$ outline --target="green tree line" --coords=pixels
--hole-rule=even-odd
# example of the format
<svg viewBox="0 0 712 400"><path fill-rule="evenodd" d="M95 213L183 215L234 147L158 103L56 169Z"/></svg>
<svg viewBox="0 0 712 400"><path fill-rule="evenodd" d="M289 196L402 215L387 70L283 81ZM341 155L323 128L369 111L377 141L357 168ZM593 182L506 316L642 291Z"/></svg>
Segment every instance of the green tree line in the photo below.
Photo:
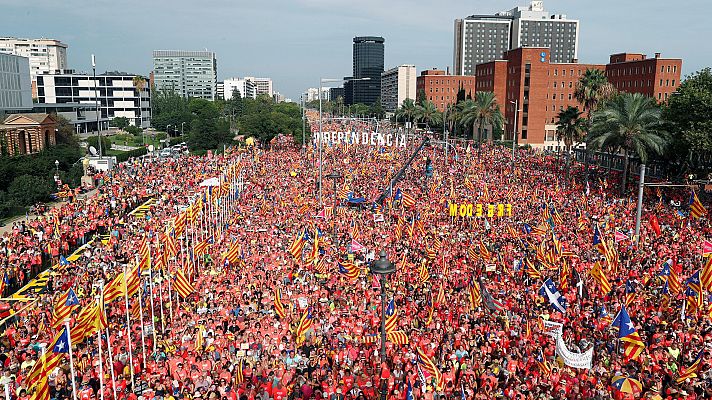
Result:
<svg viewBox="0 0 712 400"><path fill-rule="evenodd" d="M236 135L252 136L264 142L268 142L278 134L292 135L299 142L302 134L302 113L299 105L295 103L275 103L272 98L263 94L254 99L241 97L238 90L233 91L231 99L211 101L195 98L184 98L172 90L154 91L152 125L159 130L169 131L168 126L173 126L173 130L181 127L185 129L185 139L191 150L204 150L217 149L232 143Z"/></svg>

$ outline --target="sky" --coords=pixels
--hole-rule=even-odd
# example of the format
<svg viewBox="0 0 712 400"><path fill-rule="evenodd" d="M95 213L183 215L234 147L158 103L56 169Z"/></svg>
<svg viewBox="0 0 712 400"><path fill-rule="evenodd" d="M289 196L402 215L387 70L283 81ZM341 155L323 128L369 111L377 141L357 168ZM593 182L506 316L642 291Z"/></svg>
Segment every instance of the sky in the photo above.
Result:
<svg viewBox="0 0 712 400"><path fill-rule="evenodd" d="M488 14L527 4L528 0L266 0L256 1L234 0L91 0L33 0L30 7L27 0L0 0L0 36L55 38L67 44L69 67L79 71L91 71L91 53L97 55L97 72L118 71L148 75L152 67L152 50L210 50L216 53L218 65L218 81L230 77L255 76L272 78L275 90L298 102L300 93L311 87L318 87L320 78L339 78L352 75L352 37L357 36L383 36L385 40L385 69L404 64L415 64L418 70L452 67L454 19L474 14ZM610 54L627 51L683 59L683 76L712 64L712 41L702 39L712 37L712 24L707 23L701 13L708 9L708 0L544 0L546 11L580 20L579 61L583 63L606 63Z"/></svg>

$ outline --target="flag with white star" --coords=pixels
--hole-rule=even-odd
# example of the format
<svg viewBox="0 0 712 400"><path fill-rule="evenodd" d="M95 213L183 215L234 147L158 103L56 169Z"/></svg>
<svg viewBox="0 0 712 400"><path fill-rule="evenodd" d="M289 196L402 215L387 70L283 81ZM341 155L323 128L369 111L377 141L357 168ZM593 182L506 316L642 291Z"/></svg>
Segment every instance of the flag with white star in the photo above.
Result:
<svg viewBox="0 0 712 400"><path fill-rule="evenodd" d="M64 327L61 333L58 337L54 343L51 350L55 353L69 353L69 335L66 327Z"/></svg>

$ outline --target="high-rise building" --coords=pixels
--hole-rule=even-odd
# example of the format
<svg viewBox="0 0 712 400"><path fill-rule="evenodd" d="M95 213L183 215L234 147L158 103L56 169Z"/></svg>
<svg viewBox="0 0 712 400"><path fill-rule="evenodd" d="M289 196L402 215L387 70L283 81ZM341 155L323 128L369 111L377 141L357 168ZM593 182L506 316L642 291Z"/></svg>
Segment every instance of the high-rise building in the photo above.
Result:
<svg viewBox="0 0 712 400"><path fill-rule="evenodd" d="M432 69L422 71L416 80L417 94L417 102L425 100L433 102L436 107L439 111L444 111L449 105L456 104L458 94L462 91L463 98L474 97L476 78L472 76L452 75L447 74L445 70Z"/></svg>
<svg viewBox="0 0 712 400"><path fill-rule="evenodd" d="M216 96L217 72L217 64L214 52L204 51L185 51L157 50L153 52L154 76L154 83L157 90L172 90L185 97L191 97L215 100Z"/></svg>
<svg viewBox="0 0 712 400"><path fill-rule="evenodd" d="M0 121L3 119L1 114L19 111L26 111L32 109L31 83L30 80L30 66L28 58L10 54L0 54Z"/></svg>
<svg viewBox="0 0 712 400"><path fill-rule="evenodd" d="M384 70L384 44L385 40L383 37L367 36L353 38L353 79L359 79L368 78L368 80L350 81L346 83L345 88L347 92L346 97L346 104L353 104L360 103L371 105L377 101L381 93L381 74Z"/></svg>
<svg viewBox="0 0 712 400"><path fill-rule="evenodd" d="M658 53L655 58L647 58L641 54L624 53L612 55L609 64L550 63L550 48L520 48L506 52L502 60L498 60L478 65L476 69L476 92L493 92L505 119L504 135L508 139L512 139L515 128L519 142L528 144L533 147L555 150L562 145L556 139L557 117L559 112L570 106L582 108L575 97L576 85L588 68L604 71L610 83L621 92L643 93L660 101L665 101L676 90L680 83L682 59L662 59Z"/></svg>
<svg viewBox="0 0 712 400"><path fill-rule="evenodd" d="M18 55L29 59L30 69L30 75L33 81L39 73L47 72L51 72L68 68L67 61L67 45L58 40L50 39L29 39L9 37L0 37L0 53L5 53Z"/></svg>
<svg viewBox="0 0 712 400"><path fill-rule="evenodd" d="M231 99L235 90L237 90L242 98L248 98L255 99L257 95L256 87L255 82L246 78L241 79L239 78L230 78L223 81L224 87L224 99L227 100Z"/></svg>
<svg viewBox="0 0 712 400"><path fill-rule="evenodd" d="M97 95L100 111L100 123L102 129L108 129L108 121L118 117L126 117L131 125L146 128L150 127L151 107L150 85L146 79L135 80L137 75L120 72L107 72L96 76L96 81L92 75L84 73L78 73L72 70L65 70L58 73L48 73L37 75L38 102L45 105L58 104L80 104L95 105L97 101ZM95 129L95 124L90 129Z"/></svg>
<svg viewBox="0 0 712 400"><path fill-rule="evenodd" d="M244 80L249 80L253 82L255 86L256 94L257 95L265 94L271 97L274 93L273 88L273 84L271 78L265 78L245 77Z"/></svg>
<svg viewBox="0 0 712 400"><path fill-rule="evenodd" d="M416 99L416 69L415 65L402 65L388 70L381 74L381 102L382 106L386 112L395 112L405 99Z"/></svg>
<svg viewBox="0 0 712 400"><path fill-rule="evenodd" d="M532 1L529 6L519 6L507 11L503 11L490 15L473 15L463 19L456 19L454 26L454 44L453 61L455 74L473 75L478 64L501 59L506 51L522 47L545 47L550 49L551 62L560 63L572 62L578 58L579 21L567 19L566 15L550 15L544 8L543 1Z"/></svg>

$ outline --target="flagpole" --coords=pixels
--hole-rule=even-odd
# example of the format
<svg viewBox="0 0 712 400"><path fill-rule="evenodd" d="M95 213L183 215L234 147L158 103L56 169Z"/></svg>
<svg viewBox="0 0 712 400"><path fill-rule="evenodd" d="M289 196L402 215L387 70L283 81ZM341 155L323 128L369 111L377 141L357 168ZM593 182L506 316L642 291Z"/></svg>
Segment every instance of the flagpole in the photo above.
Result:
<svg viewBox="0 0 712 400"><path fill-rule="evenodd" d="M154 312L154 298L153 300L154 287L153 285L152 264L149 269L149 284L150 294L151 314L150 312L153 341L153 352L155 353L157 348L156 337L155 317Z"/></svg>
<svg viewBox="0 0 712 400"><path fill-rule="evenodd" d="M105 332L107 339L107 347L109 358L109 367L111 375L111 384L113 395L113 400L118 399L116 392L115 374L113 366L113 355L111 347L111 338L109 334L109 330L107 325Z"/></svg>
<svg viewBox="0 0 712 400"><path fill-rule="evenodd" d="M146 361L145 340L144 320L142 298L144 294L141 293L140 284L140 278L139 281L139 291L138 300L140 319L141 337L142 363L144 370L146 367Z"/></svg>
<svg viewBox="0 0 712 400"><path fill-rule="evenodd" d="M161 274L159 283L158 288L159 286L159 300L160 298L159 304L160 308L161 324L161 332L163 336L165 333L165 328L164 319L165 321L164 312L164 306L162 288L163 283L164 279L164 274ZM155 343L154 345L154 352L155 350ZM154 342L155 340L155 334L154 336Z"/></svg>
<svg viewBox="0 0 712 400"><path fill-rule="evenodd" d="M69 319L65 319L64 323L66 331L68 347L68 351L70 360L70 367L72 382L72 390L73 400L77 400L76 391L77 393L76 386L76 378L75 371L73 363L73 354L72 347L71 332L69 323Z"/></svg>
<svg viewBox="0 0 712 400"><path fill-rule="evenodd" d="M100 399L104 400L104 379L103 366L101 338L101 332L102 334L101 325L101 320L103 316L99 315L99 328L97 331L97 338L99 354L99 365L100 395ZM96 302L100 313L103 308L101 304L102 295L96 295ZM101 285L101 291L103 291L103 285Z"/></svg>
<svg viewBox="0 0 712 400"><path fill-rule="evenodd" d="M174 305L172 297L172 287L171 280L170 271L168 271L168 280L167 278L168 284L168 291L169 309L171 320L172 322L174 319L174 310L173 312Z"/></svg>
<svg viewBox="0 0 712 400"><path fill-rule="evenodd" d="M126 316L127 336L127 340L129 353L130 373L132 388L134 384L134 374L133 357L133 353L131 335L130 314L129 310L128 291L128 281L129 277L126 273L126 266L124 266L124 288L125 300Z"/></svg>

